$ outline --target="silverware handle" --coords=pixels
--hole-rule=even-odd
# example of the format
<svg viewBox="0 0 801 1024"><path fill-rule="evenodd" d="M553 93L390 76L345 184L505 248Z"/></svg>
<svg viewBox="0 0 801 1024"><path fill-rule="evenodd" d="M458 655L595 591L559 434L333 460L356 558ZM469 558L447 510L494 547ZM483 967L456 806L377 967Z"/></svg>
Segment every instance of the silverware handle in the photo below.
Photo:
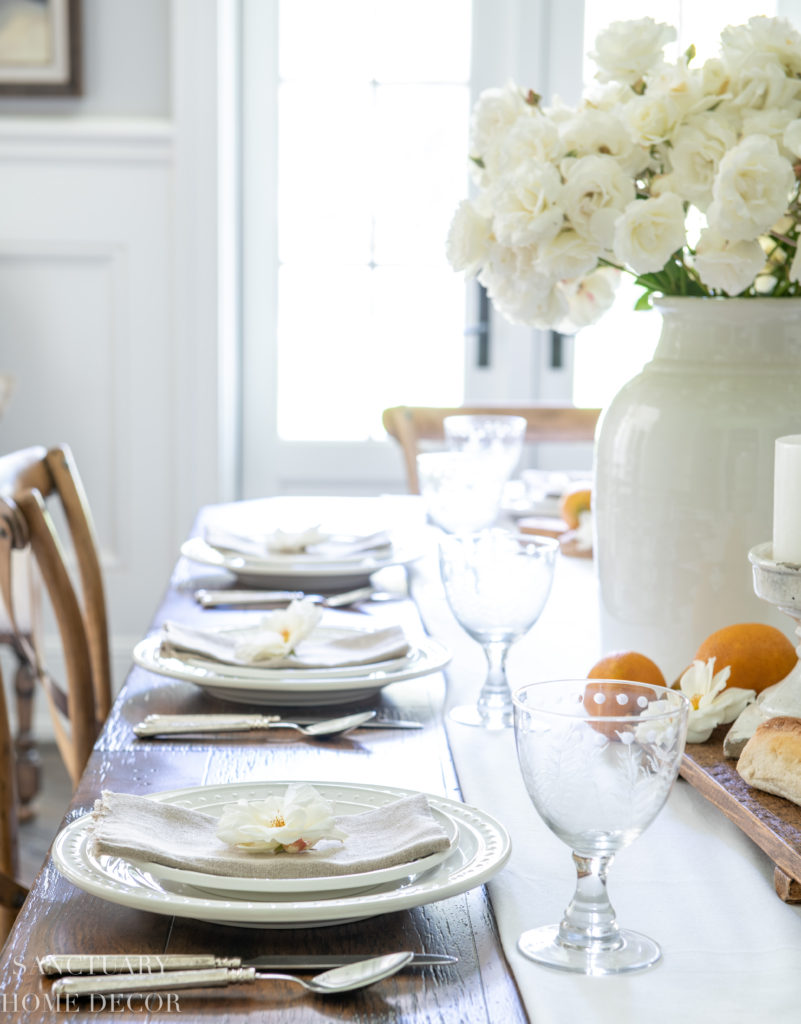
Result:
<svg viewBox="0 0 801 1024"><path fill-rule="evenodd" d="M304 596L303 592L297 591L220 590L198 590L195 595L196 600L203 608L210 608L218 606L243 606L265 604L275 604L290 603L294 600L299 600Z"/></svg>
<svg viewBox="0 0 801 1024"><path fill-rule="evenodd" d="M151 974L121 974L104 976L61 977L54 982L51 990L54 995L66 995L80 996L161 991L171 991L190 988L223 987L233 983L252 982L256 976L256 968L242 968L234 969L219 967L206 969L162 972Z"/></svg>
<svg viewBox="0 0 801 1024"><path fill-rule="evenodd" d="M233 968L241 966L240 958L222 958L206 954L140 954L130 955L108 954L62 954L45 956L39 960L39 972L44 975L121 974L148 974L166 971L221 967Z"/></svg>
<svg viewBox="0 0 801 1024"><path fill-rule="evenodd" d="M245 715L151 715L133 727L134 734L141 738L162 735L171 735L198 732L229 732L246 731L265 728L279 721L279 716Z"/></svg>

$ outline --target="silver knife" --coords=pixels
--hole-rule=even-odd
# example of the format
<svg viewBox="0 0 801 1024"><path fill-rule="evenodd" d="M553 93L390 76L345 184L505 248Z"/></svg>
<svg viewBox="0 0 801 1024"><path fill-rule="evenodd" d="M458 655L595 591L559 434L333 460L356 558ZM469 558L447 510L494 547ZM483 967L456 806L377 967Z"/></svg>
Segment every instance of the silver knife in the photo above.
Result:
<svg viewBox="0 0 801 1024"><path fill-rule="evenodd" d="M280 716L253 714L187 714L167 715L151 714L134 726L133 730L136 736L141 738L192 733L212 732L216 733L239 732L268 728L280 721ZM372 719L361 724L359 728L416 729L423 728L420 722L398 719ZM318 719L292 719L299 725L314 724Z"/></svg>
<svg viewBox="0 0 801 1024"><path fill-rule="evenodd" d="M38 960L41 974L50 976L61 975L151 974L177 970L250 967L282 970L315 970L342 966L362 960L368 954L265 955L243 961L241 958L198 954L61 954L44 956ZM415 953L409 966L430 966L456 963L458 958L444 954Z"/></svg>

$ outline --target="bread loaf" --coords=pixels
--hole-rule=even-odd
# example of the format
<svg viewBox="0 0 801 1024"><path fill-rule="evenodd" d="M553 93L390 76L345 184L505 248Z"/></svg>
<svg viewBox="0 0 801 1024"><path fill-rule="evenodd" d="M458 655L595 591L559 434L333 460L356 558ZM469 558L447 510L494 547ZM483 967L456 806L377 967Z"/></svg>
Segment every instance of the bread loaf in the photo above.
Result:
<svg viewBox="0 0 801 1024"><path fill-rule="evenodd" d="M801 806L801 718L783 716L770 719L760 724L746 744L737 763L737 771L748 784L756 788L785 798Z"/></svg>

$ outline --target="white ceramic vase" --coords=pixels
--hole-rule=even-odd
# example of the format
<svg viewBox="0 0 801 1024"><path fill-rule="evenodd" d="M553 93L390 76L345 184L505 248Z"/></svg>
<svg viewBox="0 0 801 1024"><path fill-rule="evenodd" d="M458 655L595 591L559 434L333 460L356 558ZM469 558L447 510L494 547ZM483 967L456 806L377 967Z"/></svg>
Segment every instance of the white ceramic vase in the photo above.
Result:
<svg viewBox="0 0 801 1024"><path fill-rule="evenodd" d="M618 393L601 418L596 449L595 480L595 548L601 608L601 636L604 652L634 648L658 662L670 684L690 662L698 646L714 630L736 622L765 621L791 635L786 618L754 594L748 550L772 537L774 442L778 436L801 433L801 299L729 299L671 298L655 302L663 317L662 333L652 361Z"/></svg>

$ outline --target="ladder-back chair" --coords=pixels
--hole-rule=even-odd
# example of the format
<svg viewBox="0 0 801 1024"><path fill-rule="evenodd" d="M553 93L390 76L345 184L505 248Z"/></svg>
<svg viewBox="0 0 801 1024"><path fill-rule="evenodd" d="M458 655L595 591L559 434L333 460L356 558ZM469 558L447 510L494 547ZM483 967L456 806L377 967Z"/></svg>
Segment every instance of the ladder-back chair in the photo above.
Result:
<svg viewBox="0 0 801 1024"><path fill-rule="evenodd" d="M409 493L420 494L416 458L421 449L421 441L444 441L444 418L453 415L505 415L522 417L526 420L525 443L550 442L576 442L593 441L596 427L601 410L553 405L489 406L483 405L445 408L401 406L387 408L383 413L383 424L388 434L399 443L403 457Z"/></svg>
<svg viewBox="0 0 801 1024"><path fill-rule="evenodd" d="M5 535L0 540L10 549L0 562L5 571L0 576L3 603L13 628L15 623L12 552L28 549L38 570L57 623L63 653L65 685L53 678L44 662L42 652L17 630L18 647L34 676L41 682L47 699L59 750L74 785L78 780L111 705L111 680L105 593L89 505L70 449L65 445L52 448L32 447L0 457L0 512ZM60 505L66 522L72 558L77 569L79 588L73 582L66 550L48 506Z"/></svg>

